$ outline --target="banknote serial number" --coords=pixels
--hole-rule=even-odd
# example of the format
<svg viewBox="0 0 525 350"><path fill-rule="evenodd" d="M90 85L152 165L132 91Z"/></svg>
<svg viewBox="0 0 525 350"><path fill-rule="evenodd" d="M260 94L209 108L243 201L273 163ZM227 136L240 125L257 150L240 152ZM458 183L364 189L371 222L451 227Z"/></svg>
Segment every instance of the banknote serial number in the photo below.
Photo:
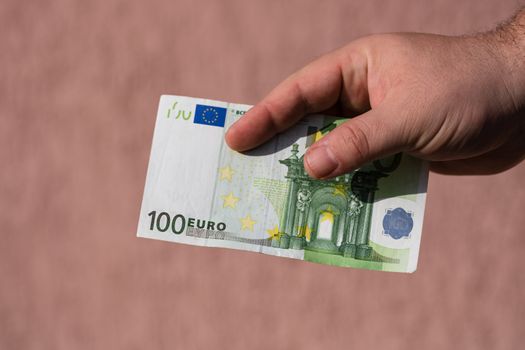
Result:
<svg viewBox="0 0 525 350"><path fill-rule="evenodd" d="M156 213L158 211L152 211L148 213L148 217L150 217L150 225L149 227L152 232L155 229L161 232L165 232L169 230L175 234L180 234L185 231L187 227L195 227L200 229L222 231L226 230L226 224L222 222L217 223L210 220L206 220L190 217L186 217L181 214L177 214L172 217L169 213L165 212Z"/></svg>

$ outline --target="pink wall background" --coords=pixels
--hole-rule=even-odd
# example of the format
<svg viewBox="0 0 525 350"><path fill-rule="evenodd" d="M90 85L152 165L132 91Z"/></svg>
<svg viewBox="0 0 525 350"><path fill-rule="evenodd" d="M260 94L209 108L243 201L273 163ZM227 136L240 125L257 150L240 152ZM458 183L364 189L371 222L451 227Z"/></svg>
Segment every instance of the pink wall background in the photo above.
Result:
<svg viewBox="0 0 525 350"><path fill-rule="evenodd" d="M137 223L158 100L163 92L253 104L277 83L309 61L359 36L384 31L420 31L451 34L484 30L509 16L521 1L509 0L353 1L137 1L28 1L2 0L0 4L0 349L327 349L341 348L414 349L518 349L525 338L525 275L523 271L525 213L524 164L502 174L488 177L448 177L431 174L419 267L415 274L407 275L337 268L236 251L193 247L135 238Z"/></svg>

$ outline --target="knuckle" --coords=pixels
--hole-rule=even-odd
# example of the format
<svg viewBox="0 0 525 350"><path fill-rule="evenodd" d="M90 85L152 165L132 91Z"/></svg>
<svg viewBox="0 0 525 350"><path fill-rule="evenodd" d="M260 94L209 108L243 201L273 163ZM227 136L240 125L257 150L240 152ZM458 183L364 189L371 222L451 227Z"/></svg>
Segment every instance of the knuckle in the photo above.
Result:
<svg viewBox="0 0 525 350"><path fill-rule="evenodd" d="M260 106L268 117L267 118L268 128L277 132L281 132L285 129L285 125L283 125L283 124L277 113L275 112L276 108L271 102L267 101L263 103L262 102Z"/></svg>
<svg viewBox="0 0 525 350"><path fill-rule="evenodd" d="M370 151L370 147L367 135L366 125L356 119L349 123L345 123L339 126L340 130L338 137L338 141L340 144L340 151L345 152L342 156L346 159L350 160L351 163L361 163L366 161Z"/></svg>
<svg viewBox="0 0 525 350"><path fill-rule="evenodd" d="M295 91L295 93L298 99L298 103L300 107L301 111L301 114L305 114L309 113L313 110L312 105L306 96L308 95L304 92L304 90L303 86L300 81L296 80L294 83L293 87Z"/></svg>

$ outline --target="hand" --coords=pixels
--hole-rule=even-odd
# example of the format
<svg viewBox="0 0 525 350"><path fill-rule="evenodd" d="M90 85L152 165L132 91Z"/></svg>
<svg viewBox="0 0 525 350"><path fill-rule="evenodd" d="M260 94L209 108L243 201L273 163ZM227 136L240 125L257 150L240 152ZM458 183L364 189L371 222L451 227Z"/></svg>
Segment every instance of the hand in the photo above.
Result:
<svg viewBox="0 0 525 350"><path fill-rule="evenodd" d="M401 151L429 161L433 171L451 174L486 174L500 172L520 162L525 155L525 29L510 39L498 31L470 37L452 37L424 34L390 34L365 37L320 58L289 77L229 129L225 140L231 148L241 151L255 147L291 126L306 114L323 113L339 116L352 117L309 148L305 156L305 168L313 178L329 178L351 171L370 161Z"/></svg>

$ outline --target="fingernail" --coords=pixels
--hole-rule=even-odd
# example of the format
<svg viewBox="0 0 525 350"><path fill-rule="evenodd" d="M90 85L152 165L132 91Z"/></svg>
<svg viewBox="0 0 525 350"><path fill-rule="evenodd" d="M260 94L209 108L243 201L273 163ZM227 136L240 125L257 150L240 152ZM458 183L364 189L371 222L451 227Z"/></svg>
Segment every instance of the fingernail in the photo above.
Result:
<svg viewBox="0 0 525 350"><path fill-rule="evenodd" d="M334 171L338 167L338 163L334 155L328 146L322 146L314 147L306 154L305 161L308 167L313 175L318 178L322 178L328 175Z"/></svg>

